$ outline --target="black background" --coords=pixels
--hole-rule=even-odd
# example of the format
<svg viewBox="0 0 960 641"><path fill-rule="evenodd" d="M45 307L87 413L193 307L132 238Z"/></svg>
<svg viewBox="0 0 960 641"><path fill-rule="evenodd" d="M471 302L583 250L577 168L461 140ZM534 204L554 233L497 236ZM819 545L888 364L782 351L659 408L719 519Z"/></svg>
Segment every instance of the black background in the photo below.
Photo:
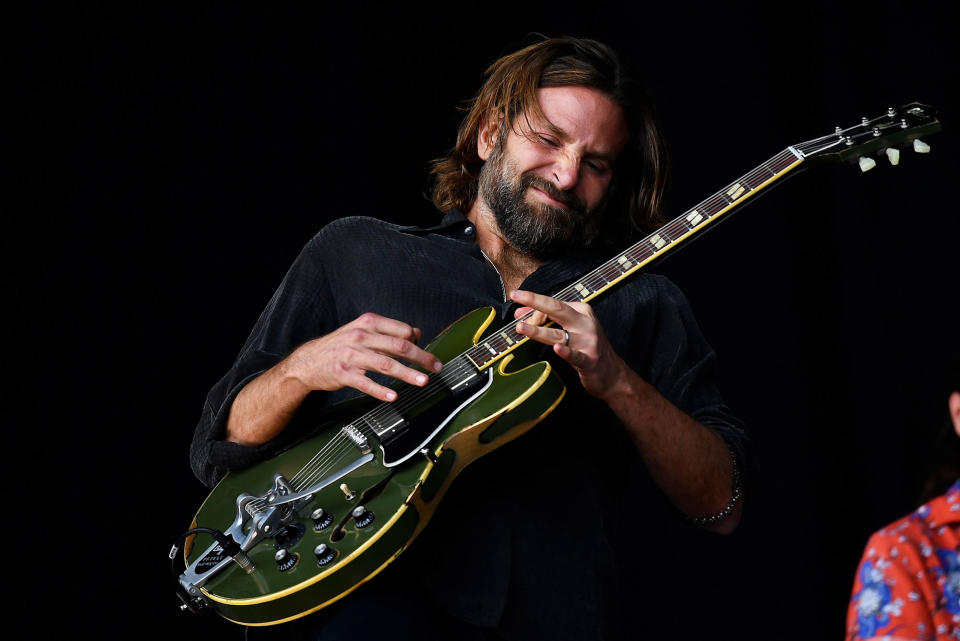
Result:
<svg viewBox="0 0 960 641"><path fill-rule="evenodd" d="M726 638L824 638L841 636L853 573L868 533L916 505L916 478L934 432L946 417L944 374L957 355L959 209L950 194L957 168L955 46L950 20L932 7L891 1L846 7L820 2L695 7L690 4L536 3L522 6L467 2L430 7L356 3L326 7L62 5L13 23L7 79L10 133L5 249L9 316L24 322L8 332L9 453L26 470L7 485L13 527L8 542L25 568L11 582L39 628L238 638L239 627L177 612L164 556L206 494L187 466L187 449L206 391L228 367L257 316L302 245L329 219L359 213L404 223L437 219L426 197L426 163L452 146L462 103L476 91L486 64L538 33L592 36L613 45L642 72L653 96L673 161L667 211L676 215L782 149L915 99L938 107L946 131L931 138L932 155L904 154L900 165L861 173L856 166L829 165L789 181L657 268L683 288L721 361L723 391L754 437L755 468L744 521L734 537L709 537L667 524L674 550L636 549L626 569L636 577L640 631Z"/></svg>

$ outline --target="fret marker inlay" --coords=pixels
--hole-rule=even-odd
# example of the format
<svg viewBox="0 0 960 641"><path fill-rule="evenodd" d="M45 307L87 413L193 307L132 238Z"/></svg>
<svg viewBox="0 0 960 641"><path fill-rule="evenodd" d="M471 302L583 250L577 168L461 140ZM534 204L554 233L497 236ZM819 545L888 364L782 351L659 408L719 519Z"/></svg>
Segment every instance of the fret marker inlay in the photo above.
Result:
<svg viewBox="0 0 960 641"><path fill-rule="evenodd" d="M489 345L489 343L485 343L483 344L490 352L490 353L496 356L498 353L494 348Z"/></svg>
<svg viewBox="0 0 960 641"><path fill-rule="evenodd" d="M622 267L624 269L629 269L632 264L631 261L626 258L626 256L621 256L618 258L618 262Z"/></svg>
<svg viewBox="0 0 960 641"><path fill-rule="evenodd" d="M585 287L582 283L577 283L574 287L583 298L587 297L591 291Z"/></svg>
<svg viewBox="0 0 960 641"><path fill-rule="evenodd" d="M667 242L658 234L656 234L648 240L657 249L661 249Z"/></svg>
<svg viewBox="0 0 960 641"><path fill-rule="evenodd" d="M513 344L514 341L504 332L500 332L500 336L505 340L508 346Z"/></svg>
<svg viewBox="0 0 960 641"><path fill-rule="evenodd" d="M696 226L703 219L703 215L698 212L697 210L693 210L686 218L691 225Z"/></svg>
<svg viewBox="0 0 960 641"><path fill-rule="evenodd" d="M745 188L740 185L740 183L736 183L731 189L726 192L728 196L730 196L732 200L735 200L741 196L744 192Z"/></svg>

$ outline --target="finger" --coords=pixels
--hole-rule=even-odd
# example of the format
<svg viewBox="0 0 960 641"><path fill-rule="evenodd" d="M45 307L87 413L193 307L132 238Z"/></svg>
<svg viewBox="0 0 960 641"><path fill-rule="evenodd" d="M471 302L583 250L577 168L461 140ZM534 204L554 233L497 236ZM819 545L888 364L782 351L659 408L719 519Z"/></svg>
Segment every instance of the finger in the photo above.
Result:
<svg viewBox="0 0 960 641"><path fill-rule="evenodd" d="M396 400L397 394L394 390L378 384L369 378L361 374L357 373L349 377L345 382L345 387L351 387L379 400L389 402Z"/></svg>
<svg viewBox="0 0 960 641"><path fill-rule="evenodd" d="M531 324L525 321L518 322L516 328L517 333L524 335L538 342L549 345L556 345L566 343L566 334L564 329L553 327L542 327Z"/></svg>
<svg viewBox="0 0 960 641"><path fill-rule="evenodd" d="M585 355L581 352L561 343L558 343L553 346L555 353L561 358L575 368L580 369L585 363Z"/></svg>
<svg viewBox="0 0 960 641"><path fill-rule="evenodd" d="M544 325L548 320L545 314L529 307L521 307L516 309L514 315L517 320L523 318L524 323L525 322L532 325Z"/></svg>
<svg viewBox="0 0 960 641"><path fill-rule="evenodd" d="M387 355L362 349L352 364L357 368L369 372L377 372L407 383L423 387L429 380L427 375L404 365Z"/></svg>
<svg viewBox="0 0 960 641"><path fill-rule="evenodd" d="M442 363L436 356L420 348L410 341L402 338L367 332L360 338L359 343L370 350L391 356L401 358L413 364L421 366L428 371L439 372L442 368Z"/></svg>
<svg viewBox="0 0 960 641"><path fill-rule="evenodd" d="M551 319L561 324L567 324L574 322L579 313L567 304L557 299L547 296L523 290L515 290L510 294L511 300L538 311L542 313Z"/></svg>
<svg viewBox="0 0 960 641"><path fill-rule="evenodd" d="M404 322L389 318L373 313L364 313L350 324L367 330L368 331L401 338L415 342L419 340L421 336L420 330L411 326Z"/></svg>

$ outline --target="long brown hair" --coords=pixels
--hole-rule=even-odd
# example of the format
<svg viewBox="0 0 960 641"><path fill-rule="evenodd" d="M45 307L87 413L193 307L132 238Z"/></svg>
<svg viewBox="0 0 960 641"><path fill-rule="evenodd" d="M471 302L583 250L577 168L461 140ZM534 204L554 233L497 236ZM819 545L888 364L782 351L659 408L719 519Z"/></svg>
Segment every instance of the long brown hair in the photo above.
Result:
<svg viewBox="0 0 960 641"><path fill-rule="evenodd" d="M433 180L432 197L434 203L442 212L455 207L465 212L471 207L478 194L478 179L483 160L477 155L477 136L492 114L503 115L505 126L513 127L519 117L548 122L541 110L537 95L538 88L564 86L586 86L604 93L624 110L629 128L629 142L618 160L615 177L611 185L601 232L608 242L622 241L634 231L651 231L662 219L660 209L666 178L667 161L663 144L655 125L649 103L612 49L594 40L563 37L546 39L497 59L486 71L484 83L467 108L467 113L459 128L456 143L449 155L431 162L430 171Z"/></svg>

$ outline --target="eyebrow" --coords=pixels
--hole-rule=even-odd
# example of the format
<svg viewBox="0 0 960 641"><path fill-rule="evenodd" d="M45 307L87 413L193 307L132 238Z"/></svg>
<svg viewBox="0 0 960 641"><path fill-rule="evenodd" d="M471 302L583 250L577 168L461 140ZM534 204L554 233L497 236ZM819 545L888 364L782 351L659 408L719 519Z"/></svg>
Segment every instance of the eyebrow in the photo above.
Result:
<svg viewBox="0 0 960 641"><path fill-rule="evenodd" d="M541 135L547 133L559 132L562 139L566 141L570 139L568 132L559 126L551 122L544 116L545 123L534 123L528 116L526 119L531 134ZM600 160L614 166L619 155L610 150L600 150L598 151L591 151L583 156L586 158Z"/></svg>

